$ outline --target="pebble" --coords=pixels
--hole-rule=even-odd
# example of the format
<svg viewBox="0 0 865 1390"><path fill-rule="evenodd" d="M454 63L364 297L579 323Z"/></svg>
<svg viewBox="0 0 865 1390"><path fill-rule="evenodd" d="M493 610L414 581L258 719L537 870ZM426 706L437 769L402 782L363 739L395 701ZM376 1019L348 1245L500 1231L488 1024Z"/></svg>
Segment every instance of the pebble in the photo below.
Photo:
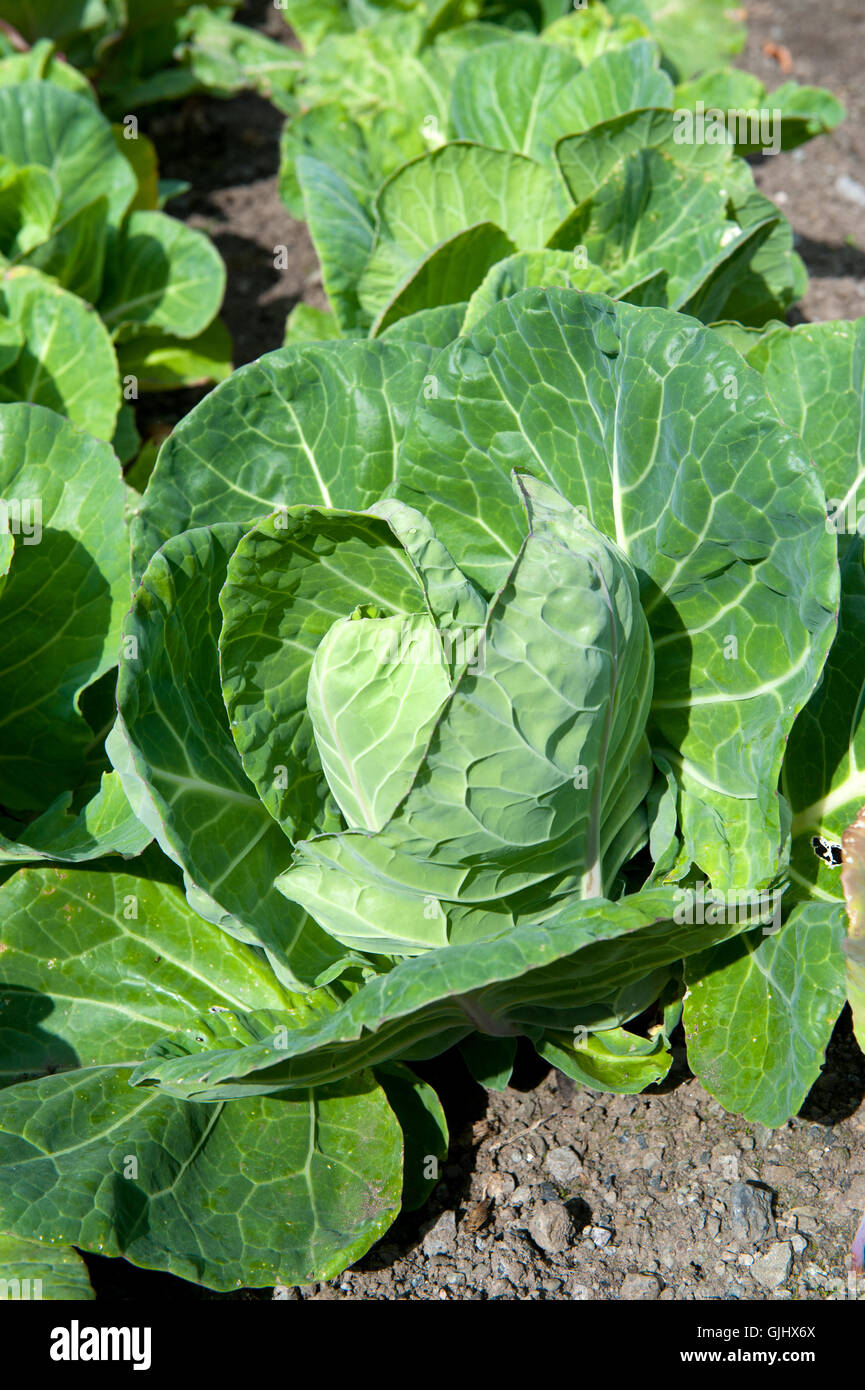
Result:
<svg viewBox="0 0 865 1390"><path fill-rule="evenodd" d="M660 1283L656 1276L649 1274L633 1273L626 1276L621 1286L619 1294L620 1299L649 1301L658 1300L661 1292Z"/></svg>
<svg viewBox="0 0 865 1390"><path fill-rule="evenodd" d="M740 1241L755 1245L769 1235L774 1236L776 1232L772 1209L772 1191L746 1182L736 1182L730 1188L728 1215L726 1229L730 1236Z"/></svg>
<svg viewBox="0 0 865 1390"><path fill-rule="evenodd" d="M528 1232L535 1244L548 1253L561 1253L567 1249L571 1243L572 1219L567 1209L561 1202L547 1201L533 1206L527 1226Z"/></svg>
<svg viewBox="0 0 865 1390"><path fill-rule="evenodd" d="M865 1175L856 1175L846 1192L836 1192L832 1201L833 1206L840 1211L861 1211L865 1206Z"/></svg>
<svg viewBox="0 0 865 1390"><path fill-rule="evenodd" d="M612 1233L609 1229L599 1226L591 1226L588 1233L592 1242L596 1247L600 1248L608 1245L612 1237Z"/></svg>
<svg viewBox="0 0 865 1390"><path fill-rule="evenodd" d="M444 1212L427 1232L423 1239L423 1246L424 1254L429 1257L450 1252L454 1248L456 1239L456 1223L455 1214L452 1210Z"/></svg>
<svg viewBox="0 0 865 1390"><path fill-rule="evenodd" d="M787 1242L779 1242L772 1245L766 1253L755 1260L750 1272L753 1278L765 1288L778 1289L785 1281L790 1273L793 1252L791 1244Z"/></svg>
<svg viewBox="0 0 865 1390"><path fill-rule="evenodd" d="M718 1145L711 1152L710 1166L712 1171L728 1181L735 1182L739 1180L739 1154L731 1151L727 1145Z"/></svg>
<svg viewBox="0 0 865 1390"><path fill-rule="evenodd" d="M865 185L846 174L842 174L836 180L835 187L840 196L859 207L865 208Z"/></svg>
<svg viewBox="0 0 865 1390"><path fill-rule="evenodd" d="M562 1185L566 1185L576 1180L582 1174L582 1164L578 1155L570 1147L559 1147L550 1150L546 1155L545 1166L552 1180Z"/></svg>
<svg viewBox="0 0 865 1390"><path fill-rule="evenodd" d="M510 1174L494 1173L487 1179L485 1186L485 1193L494 1203L499 1203L509 1198L514 1191L516 1186L514 1178Z"/></svg>

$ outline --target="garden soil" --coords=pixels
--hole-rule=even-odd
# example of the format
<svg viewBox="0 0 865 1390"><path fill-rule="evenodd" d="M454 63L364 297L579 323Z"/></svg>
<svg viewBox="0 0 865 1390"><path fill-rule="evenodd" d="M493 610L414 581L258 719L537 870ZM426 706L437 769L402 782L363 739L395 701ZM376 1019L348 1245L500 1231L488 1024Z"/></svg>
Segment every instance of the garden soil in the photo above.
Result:
<svg viewBox="0 0 865 1390"><path fill-rule="evenodd" d="M423 1069L442 1095L452 1132L451 1151L427 1206L401 1218L359 1264L335 1281L301 1288L249 1291L228 1297L290 1300L680 1300L808 1300L865 1297L865 1283L848 1276L848 1250L865 1205L865 1066L844 1013L822 1075L798 1116L776 1131L729 1116L689 1073L681 1046L667 1081L637 1097L588 1092L527 1054L520 1054L512 1085L503 1093L483 1092L454 1053ZM865 19L858 0L755 0L748 8L749 42L740 62L772 88L789 77L831 88L847 106L848 120L834 135L754 166L757 180L791 221L812 281L796 321L865 315ZM150 115L143 124L159 147L163 176L189 178L194 189L170 205L172 213L209 232L228 264L226 318L235 340L237 366L281 345L286 314L297 301L324 304L316 258L305 229L287 215L276 194L280 116L265 101L245 94L226 103L199 97ZM88 1260L99 1298L219 1298L179 1281L95 1257ZM163 433L204 394L190 391L150 397L141 416L145 431ZM238 16L286 43L293 41L273 5L257 0Z"/></svg>

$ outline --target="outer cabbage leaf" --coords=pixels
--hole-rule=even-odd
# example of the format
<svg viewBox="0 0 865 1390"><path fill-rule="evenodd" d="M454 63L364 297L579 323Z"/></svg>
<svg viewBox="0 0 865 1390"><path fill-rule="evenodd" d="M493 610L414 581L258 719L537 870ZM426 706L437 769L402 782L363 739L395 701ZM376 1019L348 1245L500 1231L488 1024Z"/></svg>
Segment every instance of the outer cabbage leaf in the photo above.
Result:
<svg viewBox="0 0 865 1390"><path fill-rule="evenodd" d="M805 288L804 268L792 251L792 231L775 206L756 190L748 165L733 156L732 146L679 143L676 114L668 109L633 110L580 134L564 137L556 146L557 161L577 209L555 242L582 240L589 260L603 266L623 287L652 271L664 271L665 305L699 314L706 319L731 318L758 324L784 311Z"/></svg>
<svg viewBox="0 0 865 1390"><path fill-rule="evenodd" d="M417 313L464 302L475 292L489 271L515 250L514 242L501 229L490 222L483 222L459 232L438 244L418 266L413 266L403 284L397 287L389 301L380 311L370 330L371 336L375 336L404 317Z"/></svg>
<svg viewBox="0 0 865 1390"><path fill-rule="evenodd" d="M227 561L245 529L237 524L191 530L167 543L151 562L126 620L117 690L118 720L106 747L134 811L171 860L183 868L193 908L240 939L265 947L279 976L290 983L311 984L341 958L333 943L298 911L292 912L272 884L290 858L290 845L257 796L242 767L231 733L219 686L217 642L220 622L218 595L225 580Z"/></svg>
<svg viewBox="0 0 865 1390"><path fill-rule="evenodd" d="M52 171L58 185L60 197L59 214L64 218L103 194L106 198L111 220L118 223L136 193L136 179L128 162L116 148L110 125L91 100L47 82L26 82L13 86L0 86L0 154L20 165L40 165Z"/></svg>
<svg viewBox="0 0 865 1390"><path fill-rule="evenodd" d="M392 297L394 291L415 273L431 250L449 238L483 221L499 227L520 250L544 246L569 211L569 201L554 172L523 155L465 142L451 142L402 167L383 185L375 200L376 236L359 288L360 303L369 315L376 316Z"/></svg>
<svg viewBox="0 0 865 1390"><path fill-rule="evenodd" d="M801 324L792 330L780 325L744 352L748 363L762 374L767 392L784 423L805 441L826 493L834 528L840 535L856 532L865 513L865 497L859 497L865 477L865 317L856 320Z"/></svg>
<svg viewBox="0 0 865 1390"><path fill-rule="evenodd" d="M202 333L218 313L225 291L225 265L208 236L159 211L137 211L130 214L118 236L111 241L105 267L105 275L98 308L106 324L115 332L129 325L160 329L179 338L193 338Z"/></svg>
<svg viewBox="0 0 865 1390"><path fill-rule="evenodd" d="M359 283L374 244L374 223L370 212L342 172L321 158L302 155L296 161L297 178L302 197L302 214L314 243L321 265L322 283L340 329L344 334L356 336L365 331L370 321L369 315L361 309L358 293Z"/></svg>
<svg viewBox="0 0 865 1390"><path fill-rule="evenodd" d="M107 196L102 194L59 221L53 221L50 234L24 257L22 263L51 277L60 285L92 304L98 299L103 276L109 229Z"/></svg>
<svg viewBox="0 0 865 1390"><path fill-rule="evenodd" d="M446 1161L449 1143L447 1120L436 1092L408 1068L396 1062L376 1069L376 1078L382 1086L403 1132L403 1173L402 1210L412 1211L422 1206L438 1182L438 1164ZM430 1159L438 1160L436 1166L430 1165Z"/></svg>
<svg viewBox="0 0 865 1390"><path fill-rule="evenodd" d="M616 287L613 279L597 266L582 266L573 252L546 249L537 251L521 252L498 261L484 278L469 300L461 327L462 334L473 328L495 304L526 288L537 287L559 287L585 291L607 293L614 297ZM450 342L458 335L453 333Z"/></svg>
<svg viewBox="0 0 865 1390"><path fill-rule="evenodd" d="M118 361L121 377L134 376L141 390L159 390L224 381L231 373L233 345L225 324L217 317L204 331L193 338L170 337L160 332L138 334L117 344Z"/></svg>
<svg viewBox="0 0 865 1390"><path fill-rule="evenodd" d="M321 502L328 506L362 508L377 499L394 479L396 453L409 413L434 353L416 343L338 343L278 350L236 371L179 424L165 443L132 524L133 570L139 577L153 552L169 537L190 528L220 522L250 522L294 502Z"/></svg>
<svg viewBox="0 0 865 1390"><path fill-rule="evenodd" d="M6 261L14 261L48 238L57 210L57 188L51 172L38 164L20 167L4 157L0 163L0 257Z"/></svg>
<svg viewBox="0 0 865 1390"><path fill-rule="evenodd" d="M843 835L865 800L865 721L863 717L863 693L865 689L865 572L861 539L856 537L845 544L841 556L842 593L837 637L824 668L821 683L793 726L783 766L782 788L792 810L792 844L789 871L794 888L800 896L840 902L843 896L840 878L840 847Z"/></svg>
<svg viewBox="0 0 865 1390"><path fill-rule="evenodd" d="M729 1110L768 1126L781 1125L800 1108L820 1072L826 1048L845 997L844 914L842 906L815 902L796 906L783 927L749 932L685 961L688 992L684 1015L689 1061L704 1086Z"/></svg>
<svg viewBox="0 0 865 1390"><path fill-rule="evenodd" d="M559 1033L549 1030L539 1034L533 1039L539 1055L577 1082L592 1089L619 1094L635 1094L663 1080L669 1071L673 1059L668 1044L661 1034L646 1038L622 1028L590 1031L583 1029L575 1034Z"/></svg>
<svg viewBox="0 0 865 1390"><path fill-rule="evenodd" d="M0 280L0 310L22 337L22 346L13 364L0 373L0 402L25 401L52 409L99 439L112 440L121 401L116 354L104 325L88 304L33 269L15 269Z"/></svg>
<svg viewBox="0 0 865 1390"><path fill-rule="evenodd" d="M838 541L842 586L838 634L816 693L793 727L783 770L783 788L793 810L792 881L802 895L841 901L840 854L834 858L830 846L840 847L843 833L856 816L865 798L865 729L862 718L865 683L865 581L861 536L865 506L860 495L865 477L865 321L809 324L790 330L780 326L747 351L747 360L761 372L769 395L783 421L802 438L827 495L827 532Z"/></svg>
<svg viewBox="0 0 865 1390"><path fill-rule="evenodd" d="M207 1045L197 1042L195 1029L152 1050L133 1076L135 1084L154 1084L186 1099L215 1099L300 1088L399 1057L409 1060L435 1056L477 1029L498 1038L570 1027L581 1008L602 1021L605 1006L613 1016L607 1027L631 1017L643 1007L616 1003L657 971L664 972L691 949L704 948L743 929L742 925L718 923L696 929L674 923L675 891L666 887L635 894L617 902L573 902L545 923L519 926L497 939L450 946L402 961L386 974L368 981L356 994L321 1023L278 1035L273 1018L245 1031L243 1019L212 1033Z"/></svg>
<svg viewBox="0 0 865 1390"><path fill-rule="evenodd" d="M39 867L20 870L0 888L2 953L0 995L0 1079L3 1085L52 1072L135 1059L167 1033L180 1032L199 1014L248 1008L277 1008L303 1024L316 1018L316 1008L283 989L258 953L193 914L176 882L176 870L150 855L142 863L142 875Z"/></svg>
<svg viewBox="0 0 865 1390"><path fill-rule="evenodd" d="M439 349L446 346L459 335L464 316L467 310L467 303L454 303L416 311L397 321L380 334L390 342L412 342ZM432 378L425 378L424 390L432 389Z"/></svg>
<svg viewBox="0 0 865 1390"><path fill-rule="evenodd" d="M60 57L51 40L38 38L26 52L14 52L0 59L0 85L17 85L22 82L45 81L78 93L96 104L95 93L87 78L74 67ZM9 7L5 5L7 16Z"/></svg>
<svg viewBox="0 0 865 1390"><path fill-rule="evenodd" d="M0 1220L11 1235L118 1256L145 1268L165 1270L217 1290L307 1282L332 1277L358 1258L383 1234L398 1212L402 1182L400 1129L380 1087L367 1075L296 1098L250 1098L226 1106L190 1105L157 1093L142 1094L129 1087L127 1067L93 1067L22 1083L0 1095Z"/></svg>
<svg viewBox="0 0 865 1390"><path fill-rule="evenodd" d="M84 1260L73 1248L64 1246L47 1247L42 1242L23 1240L15 1236L0 1234L0 1260L7 1298L20 1299L40 1298L49 1301L92 1301L95 1297Z"/></svg>
<svg viewBox="0 0 865 1390"><path fill-rule="evenodd" d="M128 858L135 857L145 849L153 837L133 813L116 772L102 773L98 789L77 813L73 807L73 795L70 790L57 798L44 813L25 827L16 840L0 834L0 863L52 860L56 862L75 863L117 853Z"/></svg>
<svg viewBox="0 0 865 1390"><path fill-rule="evenodd" d="M115 662L123 614L130 600L128 538L124 517L125 493L120 468L110 446L81 433L61 417L38 405L0 405L0 493L8 506L18 501L24 530L15 535L15 553L0 601L0 803L23 814L43 810L59 795L84 781L93 731L79 708L82 691L110 669Z"/></svg>
<svg viewBox="0 0 865 1390"><path fill-rule="evenodd" d="M50 869L23 870L0 888L2 907L2 1033L5 1081L24 1071L35 1078L8 1087L0 1097L0 1228L20 1238L119 1255L147 1268L165 1269L217 1289L327 1278L358 1257L382 1234L398 1210L401 1181L401 1134L381 1088L366 1074L292 1098L195 1107L154 1093L144 1099L128 1085L129 1069L156 1037L194 1027L196 1010L217 1019L248 1005L279 1010L280 1026L289 1029L316 1019L331 1005L325 997L287 995L257 952L195 916L174 883L165 881L165 861L154 860L148 877Z"/></svg>
<svg viewBox="0 0 865 1390"><path fill-rule="evenodd" d="M789 81L770 93L754 75L736 69L720 68L676 88L674 105L678 108L695 108L698 101L702 101L704 111L747 113L747 122L736 121L736 153L746 156L765 150L767 142L760 124L759 113L766 113L772 119L767 132L769 147L775 149L774 141L778 139L780 149L789 150L816 136L831 131L845 116L844 108L830 92Z"/></svg>

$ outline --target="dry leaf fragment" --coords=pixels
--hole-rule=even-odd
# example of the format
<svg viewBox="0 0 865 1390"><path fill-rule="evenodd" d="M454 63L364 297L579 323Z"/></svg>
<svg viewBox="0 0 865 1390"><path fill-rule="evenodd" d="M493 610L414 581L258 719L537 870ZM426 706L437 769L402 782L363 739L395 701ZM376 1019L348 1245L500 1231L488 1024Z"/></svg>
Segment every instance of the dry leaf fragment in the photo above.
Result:
<svg viewBox="0 0 865 1390"><path fill-rule="evenodd" d="M489 1216L490 1206L489 1201L479 1201L471 1207L461 1222L462 1228L469 1232L477 1231L485 1224Z"/></svg>
<svg viewBox="0 0 865 1390"><path fill-rule="evenodd" d="M792 54L787 46L770 41L763 43L762 51L767 57L775 59L784 75L793 72L794 64Z"/></svg>

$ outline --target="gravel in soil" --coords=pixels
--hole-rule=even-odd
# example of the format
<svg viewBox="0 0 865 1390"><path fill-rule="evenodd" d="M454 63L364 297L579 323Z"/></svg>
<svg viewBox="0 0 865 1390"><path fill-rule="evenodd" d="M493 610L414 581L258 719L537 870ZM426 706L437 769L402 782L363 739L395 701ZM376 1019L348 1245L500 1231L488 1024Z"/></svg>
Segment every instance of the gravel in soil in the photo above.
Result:
<svg viewBox="0 0 865 1390"><path fill-rule="evenodd" d="M486 1094L469 1082L458 1058L443 1058L427 1071L441 1088L455 1137L447 1167L424 1210L401 1217L385 1238L352 1270L327 1284L275 1291L283 1299L605 1299L836 1299L858 1295L848 1282L847 1253L865 1201L865 1066L846 1016L838 1027L823 1075L799 1116L774 1132L728 1115L689 1074L681 1057L665 1085L633 1098L577 1090L563 1075L527 1065L507 1092ZM754 0L748 8L749 42L740 62L773 88L788 77L829 87L846 103L849 120L835 132L795 152L754 162L757 182L785 211L812 279L797 320L865 315L865 89L861 77L865 22L858 1ZM229 279L224 313L235 340L238 366L281 344L286 314L299 299L323 304L315 254L304 226L290 219L276 193L280 115L256 96L244 95L226 103L201 97L148 115L144 126L157 142L164 177L188 177L194 187L169 210L209 232L227 261ZM95 1259L89 1261L99 1297L214 1297L170 1278ZM174 424L205 392L191 391L156 395L141 403L143 428ZM254 0L238 17L290 43L283 21L266 0ZM782 73L772 52L787 47L793 73Z"/></svg>
<svg viewBox="0 0 865 1390"><path fill-rule="evenodd" d="M681 1052L664 1086L634 1097L589 1092L552 1069L539 1082L530 1074L503 1093L478 1094L477 1116L462 1121L439 1184L423 1212L402 1216L385 1239L339 1280L280 1293L297 1299L644 1300L745 1299L811 1300L865 1297L865 1284L851 1285L847 1270L849 1247L865 1201L865 1064L845 1016L836 1032L824 1072L799 1116L775 1131L728 1114L688 1072ZM454 1064L436 1078L446 1100L465 1106L466 1084Z"/></svg>

